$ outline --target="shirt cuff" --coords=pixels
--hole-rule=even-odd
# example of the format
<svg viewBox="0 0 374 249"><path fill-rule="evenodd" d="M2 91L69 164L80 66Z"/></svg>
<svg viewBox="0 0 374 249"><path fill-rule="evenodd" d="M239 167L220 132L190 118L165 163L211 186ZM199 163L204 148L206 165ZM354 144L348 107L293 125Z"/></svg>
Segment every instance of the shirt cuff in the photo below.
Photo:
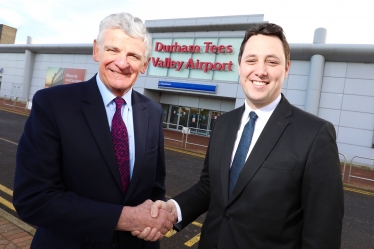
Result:
<svg viewBox="0 0 374 249"><path fill-rule="evenodd" d="M179 205L175 200L171 199L170 199L175 205L177 210L178 218L177 222L174 224L177 224L181 222L182 221L182 217L181 210Z"/></svg>

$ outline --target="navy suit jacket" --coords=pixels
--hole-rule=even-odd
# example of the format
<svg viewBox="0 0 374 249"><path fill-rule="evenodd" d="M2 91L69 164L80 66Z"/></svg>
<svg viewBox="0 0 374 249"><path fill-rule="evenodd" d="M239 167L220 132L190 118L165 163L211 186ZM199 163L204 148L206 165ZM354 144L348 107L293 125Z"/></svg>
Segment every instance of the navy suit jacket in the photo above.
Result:
<svg viewBox="0 0 374 249"><path fill-rule="evenodd" d="M136 248L149 249L159 248L159 242L146 242L133 236L128 232L115 231L123 206L136 206L148 199L155 200L165 200L165 173L164 146L162 122L162 111L160 106L133 90L132 100L135 140L135 161L132 179L126 194L122 192L120 177L103 100L98 89L95 77L86 82L54 87L38 91L33 98L33 106L18 147L14 187L14 205L21 219L38 227L31 248L59 248L63 249L88 248Z"/></svg>
<svg viewBox="0 0 374 249"><path fill-rule="evenodd" d="M174 198L181 207L182 217L181 228L186 226L204 212L208 212L202 228L199 248L204 249L293 249L297 248L310 249L340 249L340 244L343 213L343 192L339 159L334 128L332 124L293 106L283 97L268 121L256 143L243 168L230 198L228 194L230 162L233 148L243 112L244 106L227 113L218 118L212 135L199 182L188 190Z"/></svg>

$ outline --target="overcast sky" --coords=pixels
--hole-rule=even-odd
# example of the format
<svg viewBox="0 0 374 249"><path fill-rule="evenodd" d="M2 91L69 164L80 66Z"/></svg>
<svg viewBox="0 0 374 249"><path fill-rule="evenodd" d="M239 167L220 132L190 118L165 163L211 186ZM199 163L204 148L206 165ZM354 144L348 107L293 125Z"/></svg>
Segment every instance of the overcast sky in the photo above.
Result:
<svg viewBox="0 0 374 249"><path fill-rule="evenodd" d="M97 35L99 23L105 16L118 12L128 12L144 20L203 17L239 15L264 14L264 21L272 22L282 26L290 43L312 43L315 29L322 27L327 29L327 43L354 44L374 44L374 25L373 0L307 0L204 0L100 0L0 0L0 24L5 24L18 29L16 43L25 45L28 35L32 37L40 44L73 43L91 43Z"/></svg>

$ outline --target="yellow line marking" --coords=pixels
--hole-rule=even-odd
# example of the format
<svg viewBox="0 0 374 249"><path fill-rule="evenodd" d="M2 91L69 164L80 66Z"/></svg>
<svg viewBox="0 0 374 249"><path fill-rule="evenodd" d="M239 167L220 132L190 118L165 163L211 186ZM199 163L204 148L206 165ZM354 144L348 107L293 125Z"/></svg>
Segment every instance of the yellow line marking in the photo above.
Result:
<svg viewBox="0 0 374 249"><path fill-rule="evenodd" d="M202 227L202 224L198 222L194 221L193 223L192 221L192 224L197 226Z"/></svg>
<svg viewBox="0 0 374 249"><path fill-rule="evenodd" d="M29 116L29 114L28 113L24 113L15 111L9 109L3 108L0 107L0 110L5 111L16 114L19 114L25 116Z"/></svg>
<svg viewBox="0 0 374 249"><path fill-rule="evenodd" d="M172 229L173 230L169 230L165 235L165 237L169 238L178 232L176 231Z"/></svg>
<svg viewBox="0 0 374 249"><path fill-rule="evenodd" d="M15 211L15 209L12 203L8 201L0 196L0 203L12 210Z"/></svg>
<svg viewBox="0 0 374 249"><path fill-rule="evenodd" d="M374 193L370 192L357 189L350 188L346 187L344 187L344 191L345 190L353 192L367 195L372 196L374 196Z"/></svg>
<svg viewBox="0 0 374 249"><path fill-rule="evenodd" d="M187 245L185 246L191 247L198 242L199 242L201 233L199 233L184 244Z"/></svg>
<svg viewBox="0 0 374 249"><path fill-rule="evenodd" d="M11 196L13 196L13 191L10 189L0 184L0 191L2 191Z"/></svg>
<svg viewBox="0 0 374 249"><path fill-rule="evenodd" d="M0 140L3 140L4 141L18 146L18 143L13 142L9 140L2 138L0 138Z"/></svg>
<svg viewBox="0 0 374 249"><path fill-rule="evenodd" d="M205 155L204 154L196 153L188 151L182 149L172 148L174 147L165 146L165 149L178 152L191 155L198 157L205 158Z"/></svg>

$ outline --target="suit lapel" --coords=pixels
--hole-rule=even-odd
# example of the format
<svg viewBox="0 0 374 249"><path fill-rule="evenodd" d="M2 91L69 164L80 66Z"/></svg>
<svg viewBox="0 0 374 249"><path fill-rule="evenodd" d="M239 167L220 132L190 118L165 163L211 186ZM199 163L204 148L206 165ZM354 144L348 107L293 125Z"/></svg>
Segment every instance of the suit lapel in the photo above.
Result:
<svg viewBox="0 0 374 249"><path fill-rule="evenodd" d="M236 185L229 200L228 205L236 199L253 177L261 166L264 161L274 147L281 136L283 132L288 125L289 121L288 117L292 115L291 105L289 103L282 94L282 99L274 111L264 128L249 157L248 158L240 174Z"/></svg>
<svg viewBox="0 0 374 249"><path fill-rule="evenodd" d="M145 156L146 146L146 141L148 129L149 116L146 111L146 107L141 99L139 98L138 93L133 90L132 97L133 124L134 128L135 146L135 159L133 172L131 182L127 191L126 195L126 199L135 191L137 183L142 173L142 169Z"/></svg>
<svg viewBox="0 0 374 249"><path fill-rule="evenodd" d="M122 187L115 154L109 128L108 121L105 108L103 102L102 98L98 89L95 76L89 81L88 87L85 92L82 99L85 104L83 108L83 112L86 119L89 127L104 159L116 182L119 188L122 189Z"/></svg>
<svg viewBox="0 0 374 249"><path fill-rule="evenodd" d="M227 131L233 131L231 132L226 132L226 137L225 135L223 144L225 144L224 148L222 150L223 156L222 154L221 163L221 174L222 190L224 202L225 203L229 202L228 201L229 174L230 166L231 162L232 152L236 138L237 132L239 128L241 121L242 116L245 109L244 104L242 107L237 109L233 114L233 118L230 118L229 123L230 121Z"/></svg>

